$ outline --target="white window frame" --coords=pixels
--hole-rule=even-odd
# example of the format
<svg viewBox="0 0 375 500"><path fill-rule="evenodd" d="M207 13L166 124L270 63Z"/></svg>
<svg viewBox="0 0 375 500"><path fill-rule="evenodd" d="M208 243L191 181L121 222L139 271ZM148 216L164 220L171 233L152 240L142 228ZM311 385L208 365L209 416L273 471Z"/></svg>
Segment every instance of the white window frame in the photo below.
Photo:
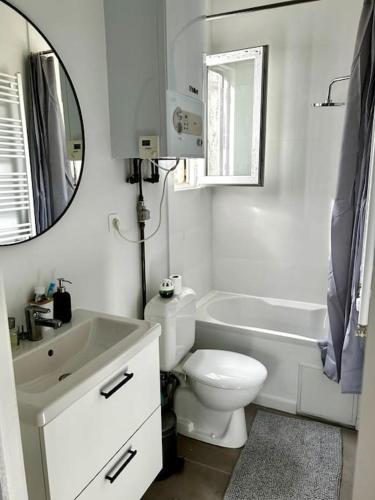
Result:
<svg viewBox="0 0 375 500"><path fill-rule="evenodd" d="M178 168L185 168L185 182L179 183L174 182L174 191L181 191L195 189L200 189L205 186L200 185L200 181L204 174L205 168L206 168L204 159L195 159L183 158L179 160L181 163ZM199 166L196 162L203 162Z"/></svg>
<svg viewBox="0 0 375 500"><path fill-rule="evenodd" d="M265 93L267 78L267 72L268 46L259 46L261 47L250 48L205 56L206 72L205 92L208 96L207 81L208 81L207 74L209 67L227 63L248 60L254 60L254 79L255 83L254 88L255 96L253 110L253 121L255 125L253 128L252 151L250 175L246 176L223 175L217 176L204 176L198 181L202 185L212 186L225 185L236 185L263 186L265 127ZM206 150L208 155L208 148L206 143ZM207 118L206 120L206 130L207 128Z"/></svg>

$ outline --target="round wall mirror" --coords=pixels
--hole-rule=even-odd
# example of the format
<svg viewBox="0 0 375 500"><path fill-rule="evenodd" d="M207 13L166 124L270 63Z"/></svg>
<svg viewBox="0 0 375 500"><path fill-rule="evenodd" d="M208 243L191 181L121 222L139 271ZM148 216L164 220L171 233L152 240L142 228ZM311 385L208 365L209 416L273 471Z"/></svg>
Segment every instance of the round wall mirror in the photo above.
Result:
<svg viewBox="0 0 375 500"><path fill-rule="evenodd" d="M27 241L45 232L55 224L67 210L77 191L81 177L84 158L84 132L81 112L74 87L59 56L37 27L16 9L6 2L0 1L0 245L12 245Z"/></svg>

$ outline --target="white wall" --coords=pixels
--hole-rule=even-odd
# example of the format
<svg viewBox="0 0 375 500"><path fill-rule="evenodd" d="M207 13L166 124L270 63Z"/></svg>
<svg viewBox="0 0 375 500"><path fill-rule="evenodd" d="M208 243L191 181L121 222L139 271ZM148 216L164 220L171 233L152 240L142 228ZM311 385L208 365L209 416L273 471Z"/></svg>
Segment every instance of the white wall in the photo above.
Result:
<svg viewBox="0 0 375 500"><path fill-rule="evenodd" d="M10 345L7 338L8 327L6 315L6 307L2 276L0 272L0 368L1 390L0 421L0 500L10 500L14 499L21 500L27 500L27 491L23 457L16 395Z"/></svg>
<svg viewBox="0 0 375 500"><path fill-rule="evenodd" d="M267 99L265 188L216 188L213 195L213 288L222 290L324 303L327 283L330 204L335 191L344 114L346 108L313 109L311 104L326 98L329 81L334 77L349 74L362 2L349 0L321 0L320 2L244 15L212 22L212 53L269 44L269 75ZM212 12L228 11L228 2L224 0L212 0ZM335 98L344 101L347 86L346 82L335 89ZM249 1L233 0L230 4L230 10L249 6Z"/></svg>
<svg viewBox="0 0 375 500"><path fill-rule="evenodd" d="M28 85L28 76L27 72L28 68L27 59L30 53L50 49L50 47L40 34L21 16L14 10L4 3L0 3L0 17L1 21L0 40L0 72L14 75L17 72L21 72L24 90Z"/></svg>
<svg viewBox="0 0 375 500"><path fill-rule="evenodd" d="M27 23L23 18L19 16L6 5L2 3L0 6L0 12L2 29L0 31L0 72L12 74L22 70L24 65L25 54L27 49L28 43Z"/></svg>
<svg viewBox="0 0 375 500"><path fill-rule="evenodd" d="M168 190L168 229L169 251L169 266L170 274L181 274L183 278L183 284L195 290L198 300L212 289L212 229L213 225L212 214L212 190L208 188L186 189L174 190L172 178ZM209 37L209 30L207 30L204 49L207 53L210 42ZM210 5L210 0L205 0L206 8Z"/></svg>
<svg viewBox="0 0 375 500"><path fill-rule="evenodd" d="M58 224L44 235L32 241L14 247L0 247L0 266L4 272L9 315L16 315L19 322L23 319L23 307L35 284L41 283L46 284L56 276L63 276L72 281L71 293L74 307L83 307L133 316L139 315L140 276L138 246L124 242L107 231L107 214L118 211L124 229L134 227L134 238L137 234L135 226L136 217L135 212L136 188L125 183L124 162L111 160L110 149L103 0L67 0L63 2L56 0L15 0L14 4L28 15L44 33L61 56L74 83L82 109L86 138L86 159L81 186L71 208ZM148 264L149 291L150 295L156 290L159 280L167 274L166 211L160 233L146 245ZM161 185L145 186L145 197L153 216L152 222L147 225L148 230L156 225Z"/></svg>
<svg viewBox="0 0 375 500"><path fill-rule="evenodd" d="M181 190L174 191L171 185L168 195L169 218L169 239L170 273L183 275L183 283L196 291L198 299L202 297L212 289L212 194L210 189L204 188Z"/></svg>

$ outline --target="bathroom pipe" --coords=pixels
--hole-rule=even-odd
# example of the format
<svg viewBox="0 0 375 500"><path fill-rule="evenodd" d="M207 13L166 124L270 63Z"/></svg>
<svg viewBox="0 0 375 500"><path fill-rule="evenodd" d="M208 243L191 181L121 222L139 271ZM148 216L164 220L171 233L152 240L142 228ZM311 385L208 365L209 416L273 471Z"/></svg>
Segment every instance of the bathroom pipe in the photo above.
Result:
<svg viewBox="0 0 375 500"><path fill-rule="evenodd" d="M209 21L230 17L238 15L256 12L271 9L293 6L300 4L316 2L321 0L290 0L292 1L276 2L278 3L269 4L237 10L220 13L210 15L206 16L206 20Z"/></svg>
<svg viewBox="0 0 375 500"><path fill-rule="evenodd" d="M137 205L137 216L139 228L140 251L141 269L141 276L142 298L142 320L144 317L144 311L146 304L146 286L145 253L145 221L140 215L140 207L143 207L144 203L142 180L142 171L141 173L142 159L134 159L133 161L135 178L137 178L139 187L139 193Z"/></svg>
<svg viewBox="0 0 375 500"><path fill-rule="evenodd" d="M375 166L375 117L374 115L372 134L372 140L370 160L369 171L367 205L364 234L363 250L360 277L360 294L357 308L359 312L358 321L357 335L363 337L367 337L367 328L369 320L369 314L374 257L375 247L375 188L374 184L375 180L374 170Z"/></svg>

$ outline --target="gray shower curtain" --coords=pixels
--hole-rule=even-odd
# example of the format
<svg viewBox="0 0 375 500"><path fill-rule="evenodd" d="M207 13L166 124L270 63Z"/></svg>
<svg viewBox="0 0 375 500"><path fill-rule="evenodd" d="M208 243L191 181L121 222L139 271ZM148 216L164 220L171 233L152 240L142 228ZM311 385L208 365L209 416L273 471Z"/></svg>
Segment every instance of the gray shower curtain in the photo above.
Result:
<svg viewBox="0 0 375 500"><path fill-rule="evenodd" d="M30 144L30 157L35 210L36 228L38 234L49 228L64 211L68 204L74 192L74 181L71 174L67 155L65 130L57 94L55 69L53 57L47 57L41 54L34 54L29 57L30 85L30 124L29 128Z"/></svg>
<svg viewBox="0 0 375 500"><path fill-rule="evenodd" d="M375 0L365 0L358 32L350 82L337 190L333 209L331 225L331 254L327 301L330 331L328 341L321 344L324 372L328 377L337 382L341 382L342 393L361 393L365 340L355 335L358 317L355 300L358 296L365 220L374 107L375 73Z"/></svg>

